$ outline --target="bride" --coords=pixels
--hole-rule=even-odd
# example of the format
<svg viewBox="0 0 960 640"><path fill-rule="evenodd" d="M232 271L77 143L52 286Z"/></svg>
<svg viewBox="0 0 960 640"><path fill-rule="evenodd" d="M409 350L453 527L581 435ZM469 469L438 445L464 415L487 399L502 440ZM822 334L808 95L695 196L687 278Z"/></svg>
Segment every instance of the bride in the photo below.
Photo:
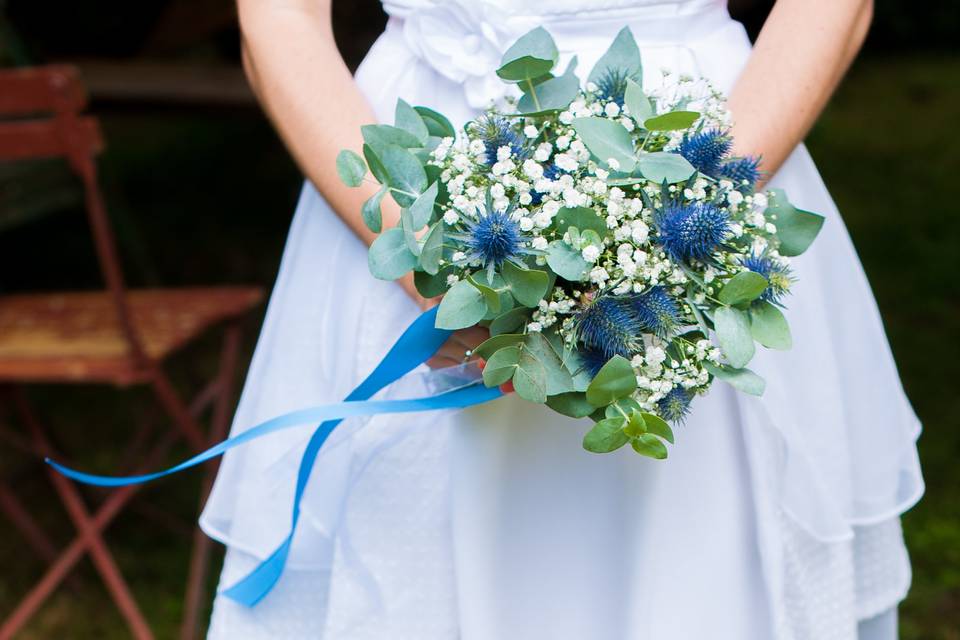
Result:
<svg viewBox="0 0 960 640"><path fill-rule="evenodd" d="M739 395L719 383L695 405L669 461L655 462L622 450L606 456L589 455L579 445L586 426L510 396L468 411L347 421L327 445L310 477L286 569L273 591L249 609L221 593L215 602L209 637L235 640L267 638L462 640L890 640L896 638L896 610L912 578L898 518L924 491L914 444L920 427L903 393L872 295L840 216L801 143L863 42L871 16L871 0L778 0L752 50L741 24L732 21L722 0L383 0L389 24L352 78L336 49L328 0L239 0L245 65L254 90L307 178L233 429L234 435L265 419L299 407L340 400L375 364L425 304L408 279L395 284L371 278L364 254L373 237L361 221L360 206L376 189L342 187L333 168L340 148L360 149L360 125L390 120L397 97L443 112L461 124L499 96L495 69L506 46L533 26L545 25L566 59L578 54L582 69L591 67L621 27L629 25L641 48L647 86L661 81L660 70L706 77L729 95L738 155L760 155L771 187L784 187L795 205L827 216L821 237L795 265L799 281L788 314L795 336L792 352L757 355L754 368L769 382L763 398ZM297 465L312 429L304 427L228 452L200 525L228 547L220 588L232 586L272 552L289 531ZM477 328L456 333L429 364L435 368L459 365L485 336ZM384 200L387 225L400 219L397 206Z"/></svg>

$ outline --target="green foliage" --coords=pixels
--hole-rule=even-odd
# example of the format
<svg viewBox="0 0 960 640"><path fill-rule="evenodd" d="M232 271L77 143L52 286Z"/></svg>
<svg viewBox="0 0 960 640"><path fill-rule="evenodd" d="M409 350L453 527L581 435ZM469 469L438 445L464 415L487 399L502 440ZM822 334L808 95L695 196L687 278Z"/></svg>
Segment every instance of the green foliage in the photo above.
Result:
<svg viewBox="0 0 960 640"><path fill-rule="evenodd" d="M418 112L402 99L399 99L396 106L395 113L395 121L396 127L408 132L416 138L421 146L426 144L430 135L427 126Z"/></svg>
<svg viewBox="0 0 960 640"><path fill-rule="evenodd" d="M548 79L538 84L530 84L516 106L518 112L529 116L540 115L565 109L575 99L580 87L580 81L574 73L577 58L574 58L563 75Z"/></svg>
<svg viewBox="0 0 960 640"><path fill-rule="evenodd" d="M417 258L409 249L403 230L397 226L385 231L375 239L369 250L368 257L368 264L371 274L378 279L389 280L395 280L415 268L417 264Z"/></svg>
<svg viewBox="0 0 960 640"><path fill-rule="evenodd" d="M651 102L644 92L640 84L632 79L628 79L625 94L625 104L628 109L631 116L639 122L643 122L655 115L655 111Z"/></svg>
<svg viewBox="0 0 960 640"><path fill-rule="evenodd" d="M487 312L487 304L484 296L476 287L466 280L460 280L453 285L442 299L438 311L436 323L437 328L455 330L473 326L481 320Z"/></svg>
<svg viewBox="0 0 960 640"><path fill-rule="evenodd" d="M585 207L563 207L558 212L555 218L554 225L559 230L565 230L570 227L574 227L580 231L587 230L592 230L602 238L610 235L610 231L607 226L605 220L593 208Z"/></svg>
<svg viewBox="0 0 960 640"><path fill-rule="evenodd" d="M754 341L750 331L750 321L745 311L731 307L718 307L714 312L714 324L721 350L733 368L742 368L751 360L755 352Z"/></svg>
<svg viewBox="0 0 960 640"><path fill-rule="evenodd" d="M435 275L439 273L439 264L443 249L443 243L444 231L442 221L438 221L432 225L424 238L422 248L420 255L420 267L427 273L431 275Z"/></svg>
<svg viewBox="0 0 960 640"><path fill-rule="evenodd" d="M535 307L546 293L549 280L547 273L543 271L523 268L508 261L502 265L502 276L509 287L515 299L521 304L527 307Z"/></svg>
<svg viewBox="0 0 960 640"><path fill-rule="evenodd" d="M792 347L792 338L789 326L782 312L774 305L765 301L760 301L751 306L749 310L751 325L751 334L756 341L765 346L772 349L787 350Z"/></svg>
<svg viewBox="0 0 960 640"><path fill-rule="evenodd" d="M825 219L821 215L798 209L789 203L783 190L776 189L770 200L765 215L772 218L777 228L777 235L781 243L779 249L780 253L785 256L792 257L804 253L818 235Z"/></svg>
<svg viewBox="0 0 960 640"><path fill-rule="evenodd" d="M361 208L361 216L365 224L370 231L374 233L380 233L382 229L382 218L381 205L384 197L388 190L388 185L383 185L376 193L365 201Z"/></svg>
<svg viewBox="0 0 960 640"><path fill-rule="evenodd" d="M659 115L645 120L643 124L644 128L650 131L667 131L684 130L689 128L700 117L700 113L692 111L684 111L680 110Z"/></svg>
<svg viewBox="0 0 960 640"><path fill-rule="evenodd" d="M622 417L603 419L596 423L590 431L583 438L583 448L594 453L609 453L625 445L630 439L623 430L626 420Z"/></svg>
<svg viewBox="0 0 960 640"><path fill-rule="evenodd" d="M537 27L519 38L503 55L500 68L496 72L501 79L510 82L530 82L546 75L552 70L558 59L559 55L556 45L549 33L542 27Z"/></svg>
<svg viewBox="0 0 960 640"><path fill-rule="evenodd" d="M695 169L683 156L674 153L658 151L642 154L639 159L639 170L643 177L654 182L672 184L687 180L694 174Z"/></svg>
<svg viewBox="0 0 960 640"><path fill-rule="evenodd" d="M389 177L388 183L391 189L391 195L400 207L410 207L427 186L427 179L423 166L418 158L412 154L409 150L393 144L386 144L378 154Z"/></svg>
<svg viewBox="0 0 960 640"><path fill-rule="evenodd" d="M718 294L718 299L723 303L729 305L744 305L757 299L767 289L768 281L761 275L752 271L743 271L728 280Z"/></svg>
<svg viewBox="0 0 960 640"><path fill-rule="evenodd" d="M704 366L716 378L727 382L736 389L744 393L757 396L762 396L765 389L765 381L758 375L749 369L741 368L735 368L724 365L717 366L707 362Z"/></svg>
<svg viewBox="0 0 960 640"><path fill-rule="evenodd" d="M610 46L595 64L588 77L588 81L596 83L605 75L609 73L617 73L622 74L636 83L642 83L642 65L640 52L634 37L629 27L624 27L617 34Z"/></svg>
<svg viewBox="0 0 960 640"><path fill-rule="evenodd" d="M632 394L637 388L636 375L629 361L621 356L616 355L603 366L590 383L586 391L586 399L595 406L601 407Z"/></svg>
<svg viewBox="0 0 960 640"><path fill-rule="evenodd" d="M589 267L589 263L581 256L580 252L574 249L563 241L557 240L550 243L548 247L547 262L550 268L560 277L573 282L582 280Z"/></svg>
<svg viewBox="0 0 960 640"><path fill-rule="evenodd" d="M350 187L358 187L362 182L367 170L366 164L363 159L356 153L350 150L341 150L336 159L336 166L338 175L343 183Z"/></svg>
<svg viewBox="0 0 960 640"><path fill-rule="evenodd" d="M487 387L492 387L501 385L512 379L519 365L521 353L520 348L516 346L506 346L495 351L487 360L482 374L484 383Z"/></svg>
<svg viewBox="0 0 960 640"><path fill-rule="evenodd" d="M586 117L573 119L573 127L585 145L601 164L606 165L611 158L619 164L618 171L631 172L636 165L636 158L633 141L629 131L623 125L605 118L596 117Z"/></svg>

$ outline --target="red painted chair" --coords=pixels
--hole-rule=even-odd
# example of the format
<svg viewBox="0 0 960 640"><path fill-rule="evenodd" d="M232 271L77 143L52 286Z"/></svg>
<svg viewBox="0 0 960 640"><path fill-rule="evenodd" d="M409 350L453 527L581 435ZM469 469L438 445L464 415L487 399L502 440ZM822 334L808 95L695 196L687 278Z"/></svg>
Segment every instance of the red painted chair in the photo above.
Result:
<svg viewBox="0 0 960 640"><path fill-rule="evenodd" d="M82 113L88 101L76 69L65 65L0 71L0 163L43 158L64 158L83 184L88 219L105 286L101 291L27 294L0 296L0 386L29 435L7 434L38 456L56 456L44 425L28 402L22 386L37 383L133 385L148 385L172 426L142 459L141 469L154 468L177 438L183 438L197 451L224 437L233 404L233 384L239 339L239 320L261 302L263 292L257 287L224 287L127 290L104 203L98 184L95 159L104 146L97 120ZM95 511L90 510L74 483L51 471L49 476L77 531L75 540L58 553L9 485L0 481L0 508L50 568L0 625L0 640L13 637L59 585L83 555L89 554L135 638L154 637L101 535L103 530L128 502L138 488L126 486L110 493ZM215 325L225 325L219 371L191 403L180 397L163 367L167 358ZM210 547L207 538L194 527L194 550L190 565L182 637L194 637ZM212 408L209 439L205 434L197 417ZM147 424L132 440L142 442L152 430ZM211 465L202 491L207 492L215 469Z"/></svg>

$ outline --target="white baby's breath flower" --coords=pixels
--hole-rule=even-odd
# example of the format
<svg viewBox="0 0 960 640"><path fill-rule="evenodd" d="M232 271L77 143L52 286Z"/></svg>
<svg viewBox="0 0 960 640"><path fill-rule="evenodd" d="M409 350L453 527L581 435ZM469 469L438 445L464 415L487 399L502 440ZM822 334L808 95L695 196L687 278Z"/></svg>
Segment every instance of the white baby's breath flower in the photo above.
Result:
<svg viewBox="0 0 960 640"><path fill-rule="evenodd" d="M534 181L543 177L543 167L535 161L530 159L526 159L523 164L523 173Z"/></svg>
<svg viewBox="0 0 960 640"><path fill-rule="evenodd" d="M743 194L736 190L730 190L727 194L726 199L728 203L732 206L737 206L742 202L744 197Z"/></svg>
<svg viewBox="0 0 960 640"><path fill-rule="evenodd" d="M449 274L446 279L447 286L451 286L455 284L455 283L459 281L459 276L455 274Z"/></svg>
<svg viewBox="0 0 960 640"><path fill-rule="evenodd" d="M534 321L527 324L527 330L533 332L538 332L542 331L543 325L539 322Z"/></svg>
<svg viewBox="0 0 960 640"><path fill-rule="evenodd" d="M524 206L530 205L532 201L532 197L529 192L521 193L518 199L520 204Z"/></svg>
<svg viewBox="0 0 960 640"><path fill-rule="evenodd" d="M534 224L533 220L529 217L524 216L520 218L518 223L521 230L525 232L533 229Z"/></svg>
<svg viewBox="0 0 960 640"><path fill-rule="evenodd" d="M557 148L561 150L566 150L569 146L571 142L570 136L566 135L562 135L557 138L556 143Z"/></svg>
<svg viewBox="0 0 960 640"><path fill-rule="evenodd" d="M452 225L456 224L459 220L459 215L454 211L449 209L444 213L443 218L444 222L448 225Z"/></svg>
<svg viewBox="0 0 960 640"><path fill-rule="evenodd" d="M460 251L456 251L451 255L451 259L455 262L461 261L461 260L465 259L466 255L464 252Z"/></svg>
<svg viewBox="0 0 960 640"><path fill-rule="evenodd" d="M547 239L541 236L536 236L531 242L532 248L539 250L545 250L548 245Z"/></svg>
<svg viewBox="0 0 960 640"><path fill-rule="evenodd" d="M532 139L538 137L539 133L538 129L533 125L527 125L523 130L524 135L528 138Z"/></svg>
<svg viewBox="0 0 960 640"><path fill-rule="evenodd" d="M534 159L540 162L546 162L549 158L552 151L552 146L548 141L539 145L534 152Z"/></svg>
<svg viewBox="0 0 960 640"><path fill-rule="evenodd" d="M590 281L598 285L602 285L609 279L609 275L605 268L599 267L594 267L590 272L589 277Z"/></svg>
<svg viewBox="0 0 960 640"><path fill-rule="evenodd" d="M607 117L612 118L617 117L620 113L620 107L614 102L609 102L604 108L604 113Z"/></svg>
<svg viewBox="0 0 960 640"><path fill-rule="evenodd" d="M481 140L475 139L470 142L469 147L469 151L472 155L476 156L480 156L486 154L486 148L484 142Z"/></svg>
<svg viewBox="0 0 960 640"><path fill-rule="evenodd" d="M591 244L583 248L581 252L583 259L590 263L594 263L599 257L600 253L600 249L596 246Z"/></svg>
<svg viewBox="0 0 960 640"><path fill-rule="evenodd" d="M508 160L511 157L512 151L511 147L508 145L501 145L497 150L497 160L501 162Z"/></svg>
<svg viewBox="0 0 960 640"><path fill-rule="evenodd" d="M615 171L619 170L620 166L619 161L612 157L607 159L607 164L611 170Z"/></svg>

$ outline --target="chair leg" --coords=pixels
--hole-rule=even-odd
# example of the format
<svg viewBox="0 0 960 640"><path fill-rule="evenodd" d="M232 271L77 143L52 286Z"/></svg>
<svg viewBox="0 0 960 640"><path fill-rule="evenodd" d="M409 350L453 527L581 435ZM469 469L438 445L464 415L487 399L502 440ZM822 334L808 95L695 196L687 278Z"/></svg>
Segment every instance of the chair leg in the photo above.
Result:
<svg viewBox="0 0 960 640"><path fill-rule="evenodd" d="M40 558L51 563L57 556L57 551L49 537L26 510L6 482L0 481L0 509L10 520L19 531L26 542Z"/></svg>
<svg viewBox="0 0 960 640"><path fill-rule="evenodd" d="M152 640L153 636L114 560L86 508L76 486L65 477L50 468L49 473L51 480L93 561L119 609L126 620L135 638L139 640ZM30 407L23 393L18 390L15 393L15 402L17 409L30 431L38 451L44 456L53 456L54 453L42 426Z"/></svg>
<svg viewBox="0 0 960 640"><path fill-rule="evenodd" d="M234 383L241 337L241 331L238 324L234 323L226 327L218 374L218 391L212 417L210 440L211 445L226 437L233 406ZM196 527L194 533L194 539L184 603L184 615L181 625L180 640L192 640L196 637L200 611L212 547L212 540L206 536L200 528ZM208 463L202 487L200 501L201 511L209 495L219 464L217 460Z"/></svg>
<svg viewBox="0 0 960 640"><path fill-rule="evenodd" d="M206 446L206 440L203 435L203 431L198 422L190 413L189 408L183 401L164 372L158 365L153 374L152 386L159 403L173 421L175 426L181 433L193 450L200 453Z"/></svg>

